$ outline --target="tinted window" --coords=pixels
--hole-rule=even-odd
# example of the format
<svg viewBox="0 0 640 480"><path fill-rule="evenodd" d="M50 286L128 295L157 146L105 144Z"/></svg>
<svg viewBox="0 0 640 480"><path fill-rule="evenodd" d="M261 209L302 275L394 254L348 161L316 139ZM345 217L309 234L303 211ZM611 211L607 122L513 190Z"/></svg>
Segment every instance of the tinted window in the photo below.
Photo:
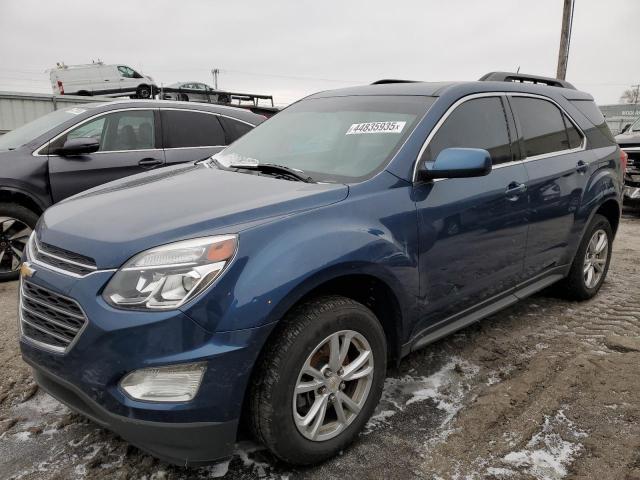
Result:
<svg viewBox="0 0 640 480"><path fill-rule="evenodd" d="M578 100L570 102L583 114L590 120L603 135L608 140L611 142L616 142L608 126L602 113L593 101ZM590 138L590 142L594 139ZM640 123L637 128L640 128Z"/></svg>
<svg viewBox="0 0 640 480"><path fill-rule="evenodd" d="M209 114L190 111L180 111L166 110L162 112L165 148L171 148L192 147L226 145L225 141L224 132L216 115Z"/></svg>
<svg viewBox="0 0 640 480"><path fill-rule="evenodd" d="M455 109L442 125L430 142L426 150L424 158L428 161L434 161L442 149L459 147L464 148L481 148L487 150L491 155L494 164L507 162L512 160L512 156L509 139L506 115L501 99L497 97L489 97L466 101Z"/></svg>
<svg viewBox="0 0 640 480"><path fill-rule="evenodd" d="M132 111L115 112L101 116L78 126L56 140L50 145L50 152L54 153L56 149L62 147L67 139L92 137L100 141L99 151L115 151L149 149L155 148L155 127L154 114L152 110L130 110Z"/></svg>
<svg viewBox="0 0 640 480"><path fill-rule="evenodd" d="M569 119L566 115L563 114L564 121L568 138L570 148L577 148L581 146L582 142L582 136L578 130Z"/></svg>
<svg viewBox="0 0 640 480"><path fill-rule="evenodd" d="M226 133L227 143L231 143L249 131L253 128L252 126L229 118L224 117L220 117L220 121L222 122L224 129Z"/></svg>
<svg viewBox="0 0 640 480"><path fill-rule="evenodd" d="M562 113L557 106L548 101L534 98L522 97L512 97L511 101L518 117L524 139L526 156L530 157L565 150L570 148Z"/></svg>

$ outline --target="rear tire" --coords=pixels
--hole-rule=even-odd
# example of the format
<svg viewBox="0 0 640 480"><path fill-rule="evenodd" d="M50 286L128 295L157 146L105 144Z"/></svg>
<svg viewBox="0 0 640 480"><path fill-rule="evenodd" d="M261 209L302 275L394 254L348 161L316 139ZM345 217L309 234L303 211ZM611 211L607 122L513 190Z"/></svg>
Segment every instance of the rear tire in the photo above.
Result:
<svg viewBox="0 0 640 480"><path fill-rule="evenodd" d="M613 239L613 232L609 221L604 216L596 214L585 232L568 275L559 285L561 293L567 298L575 300L587 300L596 295L604 282L610 265ZM599 242L605 242L606 238L606 244L599 244Z"/></svg>
<svg viewBox="0 0 640 480"><path fill-rule="evenodd" d="M25 247L28 237L35 226L39 216L32 211L20 205L14 204L0 203L0 282L15 280L19 278L19 266L21 262L21 257Z"/></svg>
<svg viewBox="0 0 640 480"><path fill-rule="evenodd" d="M272 453L282 460L295 465L311 465L327 460L345 448L353 441L369 419L379 401L386 373L386 340L381 324L372 312L362 304L342 296L325 296L296 307L283 320L259 359L249 392L249 421L254 434ZM304 418L310 418L305 426ZM331 352L338 352L334 358ZM313 375L303 372L311 371Z"/></svg>
<svg viewBox="0 0 640 480"><path fill-rule="evenodd" d="M189 100L189 96L188 98L187 94L179 94L179 99L177 100L188 102Z"/></svg>

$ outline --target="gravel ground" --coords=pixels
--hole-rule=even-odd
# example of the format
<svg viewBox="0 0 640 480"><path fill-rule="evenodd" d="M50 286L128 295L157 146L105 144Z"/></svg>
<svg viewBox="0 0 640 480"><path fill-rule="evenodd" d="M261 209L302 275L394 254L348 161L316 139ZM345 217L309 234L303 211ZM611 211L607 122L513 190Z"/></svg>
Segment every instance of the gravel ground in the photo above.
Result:
<svg viewBox="0 0 640 480"><path fill-rule="evenodd" d="M406 358L399 368L389 372L381 405L358 441L335 460L311 469L292 469L279 463L257 444L241 443L231 461L207 468L187 469L169 466L145 454L69 410L36 387L27 366L21 361L17 344L16 283L0 284L0 413L0 478L21 479L105 478L146 479L238 478L376 479L380 478L471 479L591 479L640 480L640 286L640 215L626 212L616 241L610 274L598 297L588 302L575 303L556 298L549 291L539 294Z"/></svg>

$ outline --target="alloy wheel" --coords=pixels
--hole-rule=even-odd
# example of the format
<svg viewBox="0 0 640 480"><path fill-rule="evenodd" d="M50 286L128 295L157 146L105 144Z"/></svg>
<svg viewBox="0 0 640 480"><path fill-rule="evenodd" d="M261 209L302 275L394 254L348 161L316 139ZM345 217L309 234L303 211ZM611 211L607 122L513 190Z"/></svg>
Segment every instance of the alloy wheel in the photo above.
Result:
<svg viewBox="0 0 640 480"><path fill-rule="evenodd" d="M0 273L5 273L14 272L19 269L23 252L32 230L28 225L17 219L9 217L0 217Z"/></svg>
<svg viewBox="0 0 640 480"><path fill-rule="evenodd" d="M306 438L313 441L324 441L335 437L347 428L356 418L366 402L373 382L374 364L373 355L370 345L363 335L353 330L343 330L334 333L323 340L308 357L301 369L295 386L293 398L293 416L298 431Z"/></svg>
<svg viewBox="0 0 640 480"><path fill-rule="evenodd" d="M602 229L598 229L593 234L588 244L583 265L583 276L586 287L590 289L595 288L600 281L604 273L609 253L609 243L607 233Z"/></svg>

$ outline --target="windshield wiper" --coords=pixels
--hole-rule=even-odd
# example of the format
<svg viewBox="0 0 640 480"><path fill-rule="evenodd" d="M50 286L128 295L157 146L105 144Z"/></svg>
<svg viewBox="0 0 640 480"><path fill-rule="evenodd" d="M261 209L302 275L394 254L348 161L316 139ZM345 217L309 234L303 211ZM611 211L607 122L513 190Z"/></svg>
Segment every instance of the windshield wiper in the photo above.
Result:
<svg viewBox="0 0 640 480"><path fill-rule="evenodd" d="M227 168L254 170L266 173L279 173L284 174L306 183L316 183L313 178L307 175L302 171L295 169L286 166L268 163L231 163Z"/></svg>

